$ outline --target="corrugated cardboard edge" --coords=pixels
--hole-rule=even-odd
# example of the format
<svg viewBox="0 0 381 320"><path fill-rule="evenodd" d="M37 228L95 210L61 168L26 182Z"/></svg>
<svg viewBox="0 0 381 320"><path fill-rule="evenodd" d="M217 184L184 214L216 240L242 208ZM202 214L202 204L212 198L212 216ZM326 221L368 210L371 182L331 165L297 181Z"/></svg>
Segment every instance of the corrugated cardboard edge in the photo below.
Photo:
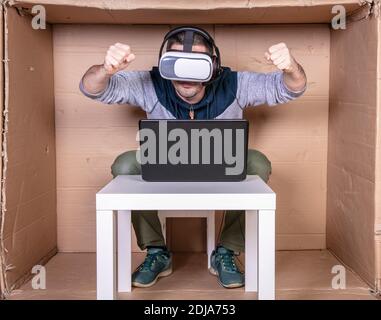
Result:
<svg viewBox="0 0 381 320"><path fill-rule="evenodd" d="M3 63L0 63L0 82L1 86L0 93L0 112L2 116L3 108L3 100L4 80L4 76ZM3 43L4 39L3 38L4 34L3 29L3 9L1 5L0 8L0 50L1 60L3 60ZM0 253L0 299L4 299L3 290L5 281L4 280L2 276L3 275L2 268L2 256ZM2 160L0 156L0 180L1 182L2 172ZM1 115L0 118L0 126L2 132L3 124L3 120ZM0 227L2 224L2 215L0 210ZM0 147L2 143L2 136L0 133ZM2 199L1 195L1 191L0 194L0 205L1 203L1 199Z"/></svg>
<svg viewBox="0 0 381 320"><path fill-rule="evenodd" d="M7 165L7 143L8 119L8 99L9 77L8 61L7 40L8 29L7 28L7 11L6 7L7 1L1 3L2 36L2 51L3 63L4 63L2 76L3 84L3 94L2 117L1 162L2 166L1 171L1 194L0 231L0 284L1 294L0 298L4 298L9 292L6 279L6 271L9 267L6 263L6 249L4 245L4 231L6 206L5 205L6 201L5 196L5 184Z"/></svg>
<svg viewBox="0 0 381 320"><path fill-rule="evenodd" d="M150 9L179 9L183 10L192 9L205 10L243 8L248 9L257 8L280 7L305 7L344 4L352 4L364 2L364 0L285 0L211 0L207 1L203 0L184 1L163 0L159 1L153 0L131 0L127 1L123 0L110 1L96 0L83 1L77 0L10 0L11 5L33 4L46 4L94 8L110 10L127 10Z"/></svg>

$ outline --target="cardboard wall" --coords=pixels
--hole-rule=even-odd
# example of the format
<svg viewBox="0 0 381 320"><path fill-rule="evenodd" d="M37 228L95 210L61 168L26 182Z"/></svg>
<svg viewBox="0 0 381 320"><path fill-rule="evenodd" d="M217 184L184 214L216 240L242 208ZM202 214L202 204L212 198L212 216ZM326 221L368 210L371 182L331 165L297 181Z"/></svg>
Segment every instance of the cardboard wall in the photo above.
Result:
<svg viewBox="0 0 381 320"><path fill-rule="evenodd" d="M6 172L3 177L5 179L3 203L6 210L3 214L4 224L3 236L6 253L6 263L10 270L6 273L8 284L13 284L24 275L30 275L32 267L46 257L56 252L56 200L55 139L54 118L52 32L50 26L45 30L32 30L31 25L31 18L19 16L16 10L12 8L7 10L8 23L7 27L8 39L6 46L8 53L9 79L4 80L9 81L8 110L8 127L6 149L3 149L4 157L8 159Z"/></svg>
<svg viewBox="0 0 381 320"><path fill-rule="evenodd" d="M327 146L329 77L330 60L329 27L325 25L283 25L263 26L253 25L251 26L216 26L215 38L223 55L223 62L236 70L247 70L261 72L273 71L274 67L266 63L263 57L264 52L274 43L284 42L288 45L295 57L304 66L308 80L308 89L301 98L290 103L272 108L265 106L247 109L244 117L250 121L249 147L259 150L268 156L273 165L273 173L268 184L277 194L277 238L276 244L278 250L313 249L325 248L326 167Z"/></svg>
<svg viewBox="0 0 381 320"><path fill-rule="evenodd" d="M373 287L375 283L375 200L379 204L379 198L376 194L376 165L375 161L377 129L377 41L378 21L376 17L348 24L346 30L332 31L331 36L330 108L329 119L328 178L327 217L327 246L346 264L353 269Z"/></svg>
<svg viewBox="0 0 381 320"><path fill-rule="evenodd" d="M263 54L271 44L283 41L287 43L296 57L306 69L309 87L305 95L299 100L272 108L264 106L246 111L245 117L250 120L250 146L258 149L265 153L273 163L273 174L270 181L271 186L278 194L277 249L319 249L325 247L326 167L328 122L329 42L329 29L327 25L250 26L211 26L205 27L214 36L221 51L223 64L238 70L247 70L268 72L275 69L266 64ZM135 136L138 120L146 116L138 107L115 105L111 106L92 101L81 94L78 89L78 81L90 65L102 63L107 47L115 42L124 42L130 44L137 57L130 70L149 70L157 61L158 50L164 34L169 29L169 25L152 26L148 25L135 26L95 25L53 25L54 44L55 96L56 120L58 219L58 251L95 251L95 193L111 179L110 166L114 158L120 153L137 147ZM199 219L185 222L174 218L170 227L175 231L169 236L177 251L199 251L204 249L204 228ZM197 231L193 235L194 241L190 242L180 237L187 226ZM138 250L134 241L134 250Z"/></svg>
<svg viewBox="0 0 381 320"><path fill-rule="evenodd" d="M375 234L376 232L375 241L375 257L376 279L376 287L380 292L381 288L381 123L379 115L381 114L381 21L378 19L378 51L377 90L378 95L377 98L377 122L376 145L376 171L375 175L376 179L375 198Z"/></svg>

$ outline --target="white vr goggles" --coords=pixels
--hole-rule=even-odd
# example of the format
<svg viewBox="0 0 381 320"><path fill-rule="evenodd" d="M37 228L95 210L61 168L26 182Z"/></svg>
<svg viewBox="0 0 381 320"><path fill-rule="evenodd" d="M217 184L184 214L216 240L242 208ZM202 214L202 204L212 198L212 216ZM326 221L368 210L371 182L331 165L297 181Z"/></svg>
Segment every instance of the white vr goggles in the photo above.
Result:
<svg viewBox="0 0 381 320"><path fill-rule="evenodd" d="M204 29L188 26L176 28L168 32L165 37L160 49L158 66L161 77L171 80L197 82L207 83L217 78L222 71L219 50L215 44L213 39ZM194 35L196 33L202 36L216 54L216 55L199 52L193 52L192 49ZM167 51L162 55L164 45L170 38L175 36L180 33L184 33L183 46L183 51L169 49L169 42L167 45Z"/></svg>
<svg viewBox="0 0 381 320"><path fill-rule="evenodd" d="M209 81L212 77L213 73L213 65L211 57L207 54L190 52L174 51L170 51L163 54L159 62L159 71L161 76L166 79L173 80L184 81L205 82Z"/></svg>

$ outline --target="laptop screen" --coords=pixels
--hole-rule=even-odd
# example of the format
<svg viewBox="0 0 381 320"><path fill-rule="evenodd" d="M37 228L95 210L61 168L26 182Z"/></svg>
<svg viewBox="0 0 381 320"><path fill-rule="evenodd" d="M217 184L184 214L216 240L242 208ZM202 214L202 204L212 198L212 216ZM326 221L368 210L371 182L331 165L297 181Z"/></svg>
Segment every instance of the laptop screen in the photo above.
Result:
<svg viewBox="0 0 381 320"><path fill-rule="evenodd" d="M240 181L246 178L248 138L248 122L244 120L227 120L140 120L137 138L140 142L140 149L137 154L138 160L142 168L142 179L149 181Z"/></svg>

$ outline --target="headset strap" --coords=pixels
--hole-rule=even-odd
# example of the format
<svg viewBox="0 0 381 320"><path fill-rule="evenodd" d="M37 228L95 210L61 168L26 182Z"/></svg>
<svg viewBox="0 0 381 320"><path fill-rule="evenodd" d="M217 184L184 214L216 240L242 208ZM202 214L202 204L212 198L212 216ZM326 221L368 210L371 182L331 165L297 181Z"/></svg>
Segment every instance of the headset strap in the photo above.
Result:
<svg viewBox="0 0 381 320"><path fill-rule="evenodd" d="M185 31L185 32L183 44L183 51L186 52L192 52L193 40L194 35L194 31L188 30Z"/></svg>

